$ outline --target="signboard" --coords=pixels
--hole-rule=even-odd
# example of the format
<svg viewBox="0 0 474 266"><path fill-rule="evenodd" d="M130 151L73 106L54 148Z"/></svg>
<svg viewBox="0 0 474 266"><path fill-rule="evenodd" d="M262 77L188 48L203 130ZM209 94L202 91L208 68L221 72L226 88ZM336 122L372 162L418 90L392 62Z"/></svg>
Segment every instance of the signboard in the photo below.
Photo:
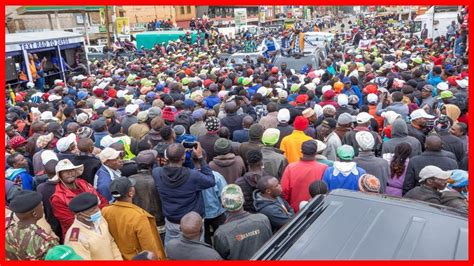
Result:
<svg viewBox="0 0 474 266"><path fill-rule="evenodd" d="M120 34L130 34L130 26L128 17L117 17L116 20L117 33Z"/></svg>
<svg viewBox="0 0 474 266"><path fill-rule="evenodd" d="M65 45L75 43L81 43L85 40L81 37L76 37L78 38L64 38L45 40L29 42L24 42L16 44L7 44L6 47L6 52L20 51L24 49L25 50L30 50L46 48L55 47L59 45Z"/></svg>
<svg viewBox="0 0 474 266"><path fill-rule="evenodd" d="M234 18L235 24L236 26L240 26L247 25L247 12L246 8L237 8L235 9L234 10Z"/></svg>
<svg viewBox="0 0 474 266"><path fill-rule="evenodd" d="M308 8L306 8L305 11L305 19L307 20L311 20L311 10Z"/></svg>

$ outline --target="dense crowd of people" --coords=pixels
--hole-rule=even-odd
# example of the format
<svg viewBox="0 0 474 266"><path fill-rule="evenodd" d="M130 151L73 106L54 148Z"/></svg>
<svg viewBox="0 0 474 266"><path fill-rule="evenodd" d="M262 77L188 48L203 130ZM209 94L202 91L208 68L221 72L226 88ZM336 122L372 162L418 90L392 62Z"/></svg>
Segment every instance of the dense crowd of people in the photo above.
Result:
<svg viewBox="0 0 474 266"><path fill-rule="evenodd" d="M195 43L174 42L169 49L153 49L132 61L123 56L92 62L90 75L68 76L66 82L57 79L48 91L42 92L31 82L7 96L6 129L6 256L8 260L249 260L261 246L315 198L337 189L407 198L442 205L467 213L468 203L468 98L467 27L459 24L452 38L421 39L415 36L407 37L403 30L387 26L384 18L376 18L359 27L353 27L351 40L338 34L328 48L327 58L317 66L289 70L286 64L272 65L263 55L255 62L236 64L218 57L227 47L207 43L198 49ZM372 39L368 47L358 47L359 40ZM458 39L467 49L457 52ZM345 50L346 45L354 45L351 50Z"/></svg>

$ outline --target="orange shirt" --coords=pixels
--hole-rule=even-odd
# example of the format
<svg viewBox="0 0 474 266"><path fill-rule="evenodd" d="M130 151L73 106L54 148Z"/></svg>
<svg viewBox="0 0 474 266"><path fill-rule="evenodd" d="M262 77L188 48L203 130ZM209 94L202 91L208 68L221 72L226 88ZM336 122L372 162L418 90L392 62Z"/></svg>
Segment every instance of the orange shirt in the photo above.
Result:
<svg viewBox="0 0 474 266"><path fill-rule="evenodd" d="M303 131L295 130L291 134L283 138L281 144L280 143L280 148L284 153L284 155L288 161L288 163L296 162L299 161L302 156L301 147L303 142L314 139L305 134Z"/></svg>

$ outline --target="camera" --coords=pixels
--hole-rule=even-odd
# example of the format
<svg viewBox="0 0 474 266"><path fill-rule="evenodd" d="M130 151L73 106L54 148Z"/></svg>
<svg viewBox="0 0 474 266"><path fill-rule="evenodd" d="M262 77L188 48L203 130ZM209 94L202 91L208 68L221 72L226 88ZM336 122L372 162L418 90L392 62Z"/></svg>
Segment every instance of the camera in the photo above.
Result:
<svg viewBox="0 0 474 266"><path fill-rule="evenodd" d="M187 142L185 141L181 144L183 144L184 148L188 149L197 148L197 142Z"/></svg>

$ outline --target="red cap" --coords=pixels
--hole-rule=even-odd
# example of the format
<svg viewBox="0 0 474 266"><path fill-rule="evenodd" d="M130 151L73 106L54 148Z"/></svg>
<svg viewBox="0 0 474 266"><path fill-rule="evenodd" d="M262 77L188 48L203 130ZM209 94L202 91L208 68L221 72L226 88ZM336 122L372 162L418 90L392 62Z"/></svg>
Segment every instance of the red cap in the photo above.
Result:
<svg viewBox="0 0 474 266"><path fill-rule="evenodd" d="M108 90L107 95L112 98L115 98L117 95L117 91L114 89L112 88Z"/></svg>
<svg viewBox="0 0 474 266"><path fill-rule="evenodd" d="M277 74L279 70L278 67L275 66L271 68L271 72L274 74Z"/></svg>
<svg viewBox="0 0 474 266"><path fill-rule="evenodd" d="M309 120L302 116L297 116L295 119L294 124L294 126L293 124L295 130L299 130L302 131L306 130L309 124Z"/></svg>
<svg viewBox="0 0 474 266"><path fill-rule="evenodd" d="M203 83L204 87L206 87L206 88L210 86L211 83L212 85L213 81L209 79L205 79Z"/></svg>
<svg viewBox="0 0 474 266"><path fill-rule="evenodd" d="M323 95L323 97L327 100L331 99L335 96L335 92L332 90L327 90Z"/></svg>
<svg viewBox="0 0 474 266"><path fill-rule="evenodd" d="M371 94L369 93L377 94L378 92L378 90L377 85L373 84L371 84L367 85L363 90L363 93L366 94Z"/></svg>
<svg viewBox="0 0 474 266"><path fill-rule="evenodd" d="M296 103L298 104L302 104L306 103L309 98L309 96L305 94L300 94L302 95L298 95L296 98Z"/></svg>

